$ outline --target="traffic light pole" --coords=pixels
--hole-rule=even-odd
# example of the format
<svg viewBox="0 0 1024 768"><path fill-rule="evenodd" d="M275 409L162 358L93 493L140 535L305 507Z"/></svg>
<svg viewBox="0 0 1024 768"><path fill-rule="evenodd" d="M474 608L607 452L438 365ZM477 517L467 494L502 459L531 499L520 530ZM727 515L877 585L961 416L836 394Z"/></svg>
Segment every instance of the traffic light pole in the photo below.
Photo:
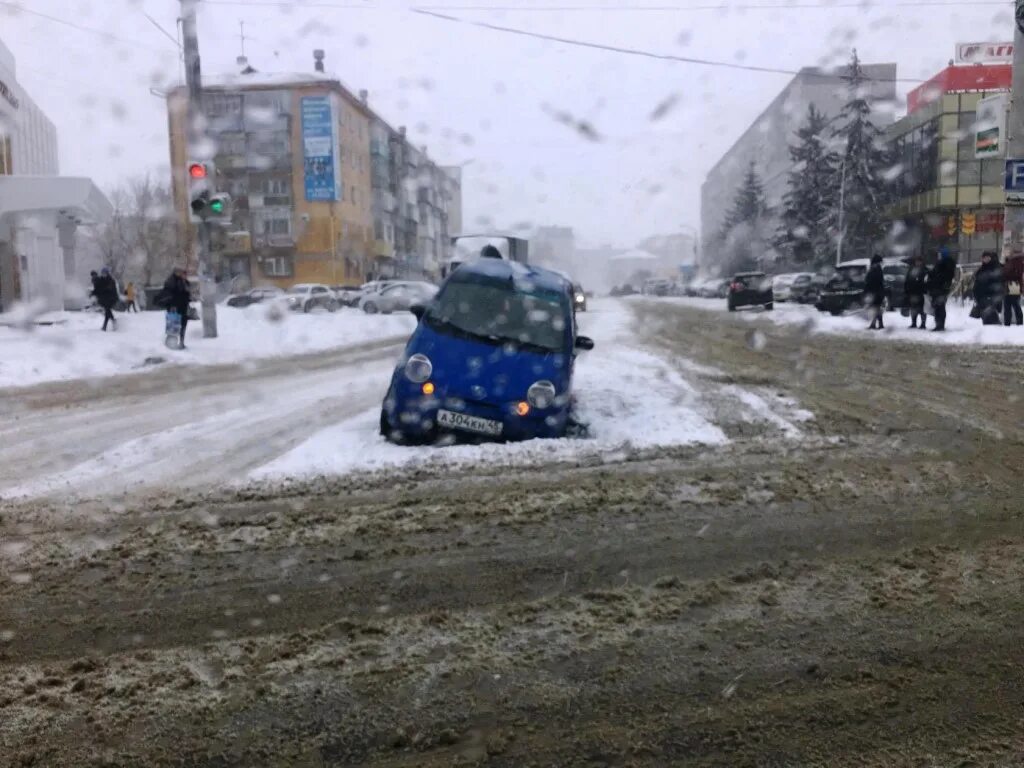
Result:
<svg viewBox="0 0 1024 768"><path fill-rule="evenodd" d="M187 118L189 155L195 157L196 151L209 145L202 108L201 72L195 7L198 0L180 0L186 81L188 93L188 105ZM218 334L214 290L213 272L211 263L209 223L204 220L197 225L197 248L203 333L204 338L216 338Z"/></svg>

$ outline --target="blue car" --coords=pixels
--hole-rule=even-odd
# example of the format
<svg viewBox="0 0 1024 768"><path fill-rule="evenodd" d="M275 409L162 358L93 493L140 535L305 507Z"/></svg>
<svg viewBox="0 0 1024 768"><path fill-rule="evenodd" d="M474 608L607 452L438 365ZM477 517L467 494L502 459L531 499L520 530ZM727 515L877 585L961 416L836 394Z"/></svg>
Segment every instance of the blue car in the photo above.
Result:
<svg viewBox="0 0 1024 768"><path fill-rule="evenodd" d="M563 436L573 423L571 385L576 351L594 348L592 339L576 334L572 283L554 272L500 259L483 259L460 265L445 281L430 304L411 308L420 320L393 375L381 412L380 433L398 443L421 443L455 439L501 441Z"/></svg>

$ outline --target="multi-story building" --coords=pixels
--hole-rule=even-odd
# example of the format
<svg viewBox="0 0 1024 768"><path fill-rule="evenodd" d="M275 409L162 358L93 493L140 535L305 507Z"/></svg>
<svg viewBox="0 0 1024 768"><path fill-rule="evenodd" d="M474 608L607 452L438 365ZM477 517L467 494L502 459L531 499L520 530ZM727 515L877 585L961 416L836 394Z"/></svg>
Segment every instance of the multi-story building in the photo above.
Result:
<svg viewBox="0 0 1024 768"><path fill-rule="evenodd" d="M220 231L213 248L220 278L231 278L235 286L253 283L323 282L333 284L357 284L369 278L391 276L423 277L438 274L441 257L447 250L450 181L424 154L407 144L404 127L396 130L370 108L368 91L353 94L338 78L323 71L321 52L315 53L316 68L312 73L264 74L247 66L240 75L203 80L204 109L217 149L214 159L218 188L232 195L233 207L231 225ZM168 94L175 200L183 222L188 225L186 116L187 92L181 87Z"/></svg>
<svg viewBox="0 0 1024 768"><path fill-rule="evenodd" d="M370 150L371 115L366 105L336 78L323 72L264 74L247 67L239 76L204 78L202 106L215 147L216 187L232 196L231 224L216 231L213 250L217 277L239 287L249 284L291 284L299 282L358 283L372 270L373 219ZM171 160L175 204L187 233L192 233L188 212L187 90L181 86L167 93Z"/></svg>
<svg viewBox="0 0 1024 768"><path fill-rule="evenodd" d="M17 301L30 301L45 309L60 309L67 303L81 303L85 295L84 287L73 290L79 267L76 251L76 231L80 224L98 221L110 215L109 202L88 178L59 177L57 133L53 124L19 84L16 75L16 62L10 51L0 41L0 312L8 309Z"/></svg>
<svg viewBox="0 0 1024 768"><path fill-rule="evenodd" d="M891 209L892 218L905 224L898 232L898 245L902 251L930 256L945 247L963 263L979 262L983 250L1000 251L1002 247L1004 194L1005 130L1000 145L986 146L979 154L976 124L979 101L986 97L1009 91L1012 76L1010 63L979 64L950 65L908 94L908 114L889 127L887 137L898 160L901 173L897 180L897 200ZM1005 110L1005 103L997 108Z"/></svg>
<svg viewBox="0 0 1024 768"><path fill-rule="evenodd" d="M794 77L710 170L701 188L702 267L714 267L716 240L751 162L762 181L770 215L777 220L782 204L792 166L789 149L796 132L806 120L809 104L829 117L835 117L849 100L846 84L842 77L847 68L842 67L827 71L805 67ZM868 99L872 101L894 101L896 95L895 86L896 64L863 64ZM883 128L891 121L891 112L879 110L872 119Z"/></svg>

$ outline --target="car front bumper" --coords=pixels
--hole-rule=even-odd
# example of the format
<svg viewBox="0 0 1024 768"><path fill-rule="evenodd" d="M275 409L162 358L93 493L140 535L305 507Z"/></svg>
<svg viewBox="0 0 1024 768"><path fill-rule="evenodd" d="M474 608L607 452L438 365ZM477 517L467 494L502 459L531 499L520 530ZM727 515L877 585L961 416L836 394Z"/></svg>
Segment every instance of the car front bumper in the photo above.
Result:
<svg viewBox="0 0 1024 768"><path fill-rule="evenodd" d="M568 405L544 409L532 409L528 415L520 416L515 411L516 401L506 401L496 404L471 401L437 392L429 396L421 394L418 389L403 383L396 393L394 386L383 404L384 426L399 437L417 442L432 442L446 436L473 442L491 442L518 441L537 438L556 438L565 435L569 411ZM462 428L447 427L439 423L438 414L440 410L501 424L500 433L496 434Z"/></svg>

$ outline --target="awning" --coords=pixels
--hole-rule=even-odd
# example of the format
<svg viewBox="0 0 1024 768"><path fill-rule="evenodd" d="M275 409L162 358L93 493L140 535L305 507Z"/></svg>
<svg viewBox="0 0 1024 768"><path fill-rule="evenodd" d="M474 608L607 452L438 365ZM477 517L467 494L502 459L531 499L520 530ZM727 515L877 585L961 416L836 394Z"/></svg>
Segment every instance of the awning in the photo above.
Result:
<svg viewBox="0 0 1024 768"><path fill-rule="evenodd" d="M56 211L82 224L90 224L100 222L110 218L113 212L111 204L90 178L76 177L14 175L0 177L0 216L13 213L27 213L41 211Z"/></svg>

